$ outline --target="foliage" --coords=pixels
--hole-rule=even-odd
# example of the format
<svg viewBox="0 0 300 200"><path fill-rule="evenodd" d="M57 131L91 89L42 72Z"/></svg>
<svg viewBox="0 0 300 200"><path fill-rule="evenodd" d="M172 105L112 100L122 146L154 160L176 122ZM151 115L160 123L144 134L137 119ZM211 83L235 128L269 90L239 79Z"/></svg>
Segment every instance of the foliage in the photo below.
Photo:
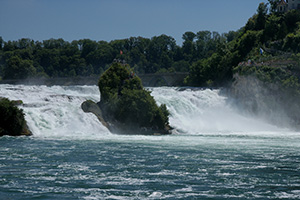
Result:
<svg viewBox="0 0 300 200"><path fill-rule="evenodd" d="M189 76L186 79L186 84L196 86L218 86L232 80L233 73L233 69L240 62L250 59L260 59L266 55L271 56L279 52L288 51L292 53L299 53L300 49L300 10L292 10L286 13L279 13L275 11L279 0L269 0L270 10L267 4L263 3L259 4L256 14L253 15L241 29L222 34L210 31L186 32L182 35L183 42L182 46L176 45L175 39L170 36L165 35L155 36L151 38L136 37L120 40L115 40L108 42L85 39L68 42L61 39L53 39L45 40L41 42L23 38L17 41L4 41L0 36L0 76L4 79L23 79L23 78L44 76L49 77L68 77L97 75L103 73L111 64L114 59L125 60L139 74L170 72L189 72ZM259 52L260 48L267 49L272 49L271 53L266 52L262 57Z"/></svg>
<svg viewBox="0 0 300 200"><path fill-rule="evenodd" d="M299 52L300 50L300 30L295 33L291 33L287 35L284 41L283 49L284 48L286 50L294 51L295 52Z"/></svg>
<svg viewBox="0 0 300 200"><path fill-rule="evenodd" d="M64 41L63 39L51 39L40 42L29 39L23 38L17 41L4 41L0 37L0 76L4 79L22 79L41 76L50 77L68 77L97 75L103 73L109 66L115 58L125 60L129 65L134 67L134 70L140 74L148 73L167 72L188 72L192 63L210 56L216 51L218 44L222 41L231 40L236 36L232 30L230 33L222 35L215 32L205 31L201 31L197 33L187 32L183 34L184 41L182 47L178 46L174 38L166 35L155 36L150 39L139 37L131 37L127 39L120 40L116 40L109 42L88 40L90 39L75 40L71 42Z"/></svg>
<svg viewBox="0 0 300 200"><path fill-rule="evenodd" d="M265 25L266 17L266 15L268 11L267 4L263 3L260 3L258 8L257 11L257 17L255 29L257 30L261 30L264 29Z"/></svg>
<svg viewBox="0 0 300 200"><path fill-rule="evenodd" d="M279 40L284 38L288 32L286 23L281 15L271 14L267 19L266 21L264 33L265 40Z"/></svg>
<svg viewBox="0 0 300 200"><path fill-rule="evenodd" d="M14 79L24 79L33 75L36 74L36 70L33 66L33 61L31 60L26 59L22 59L18 56L11 56L6 62L7 66L4 70L4 77L2 78L7 79L9 78Z"/></svg>
<svg viewBox="0 0 300 200"><path fill-rule="evenodd" d="M238 74L246 76L253 75L257 77L257 78L265 83L276 84L278 87L284 91L286 90L291 91L295 94L299 94L300 96L300 86L298 78L292 72L289 68L279 68L267 66L239 66L235 68L235 72L240 73Z"/></svg>
<svg viewBox="0 0 300 200"><path fill-rule="evenodd" d="M216 86L221 85L232 79L233 73L233 68L241 62L249 60L257 60L258 63L266 57L272 58L273 55L284 54L283 52L288 51L297 54L300 50L300 10L292 10L286 13L281 13L273 12L274 8L273 6L279 2L275 1L272 1L270 14L268 14L268 9L266 4L262 3L259 6L256 14L249 19L245 26L235 33L230 33L234 35L233 39L227 35L228 39L226 42L220 40L213 54L203 59L194 62L191 66L189 75L185 80L186 84L197 86L207 86L212 84ZM260 50L262 48L266 50L262 56ZM263 69L258 74L264 74ZM268 73L264 78L268 77ZM295 83L295 79L292 79Z"/></svg>
<svg viewBox="0 0 300 200"><path fill-rule="evenodd" d="M277 7L281 0L268 0L268 1L270 5L270 9L271 13L273 13L277 11Z"/></svg>
<svg viewBox="0 0 300 200"><path fill-rule="evenodd" d="M25 122L24 115L23 111L15 106L14 103L6 98L1 98L0 101L0 116L1 114L0 123L0 136L7 135L9 135L16 136L21 134Z"/></svg>
<svg viewBox="0 0 300 200"><path fill-rule="evenodd" d="M124 123L131 125L136 125L140 127L153 127L157 128L162 129L168 124L168 112L165 105L158 107L154 99L150 94L151 93L143 88L140 78L134 75L132 70L130 69L129 65L123 65L119 63L113 63L110 68L103 73L99 80L99 87L101 94L101 105L102 109L104 109L106 113L110 115L119 122Z"/></svg>

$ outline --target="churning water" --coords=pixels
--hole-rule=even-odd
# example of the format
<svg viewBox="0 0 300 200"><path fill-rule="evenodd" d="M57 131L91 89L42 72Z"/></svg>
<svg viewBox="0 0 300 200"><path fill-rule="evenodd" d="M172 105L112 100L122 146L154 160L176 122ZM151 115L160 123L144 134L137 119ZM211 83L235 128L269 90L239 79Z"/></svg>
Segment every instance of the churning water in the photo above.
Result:
<svg viewBox="0 0 300 200"><path fill-rule="evenodd" d="M157 102L166 104L171 113L170 123L175 129L174 134L169 136L127 136L113 135L99 123L96 117L81 110L80 106L82 102L88 99L99 102L100 96L97 86L75 86L69 87L51 86L0 85L0 95L15 100L23 99L24 105L20 107L25 111L27 123L35 136L29 137L0 137L0 199L164 199L300 199L300 133L277 127L243 113L219 90L210 90L170 88L150 88Z"/></svg>

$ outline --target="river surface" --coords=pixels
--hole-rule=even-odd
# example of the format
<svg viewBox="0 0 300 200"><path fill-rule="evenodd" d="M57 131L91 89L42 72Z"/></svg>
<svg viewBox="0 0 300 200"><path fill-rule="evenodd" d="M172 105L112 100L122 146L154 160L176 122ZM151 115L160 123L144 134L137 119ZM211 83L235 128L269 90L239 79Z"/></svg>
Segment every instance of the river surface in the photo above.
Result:
<svg viewBox="0 0 300 200"><path fill-rule="evenodd" d="M21 107L25 113L28 124L34 135L30 137L0 137L0 199L84 199L88 200L99 199L300 199L300 133L273 125L239 110L230 99L219 90L168 88L149 88L159 104L165 103L171 112L170 123L175 129L174 134L167 136L127 136L113 135L99 123L96 117L80 110L80 104L87 99L99 101L100 95L97 86L44 86L0 85L0 96L8 97L12 100L22 99L24 103Z"/></svg>

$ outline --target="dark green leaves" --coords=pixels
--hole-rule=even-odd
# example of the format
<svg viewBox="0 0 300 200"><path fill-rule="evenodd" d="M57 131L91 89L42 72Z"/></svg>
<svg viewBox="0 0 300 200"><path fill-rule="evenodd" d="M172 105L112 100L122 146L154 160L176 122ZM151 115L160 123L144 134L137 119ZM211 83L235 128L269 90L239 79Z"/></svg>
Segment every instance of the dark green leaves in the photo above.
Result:
<svg viewBox="0 0 300 200"><path fill-rule="evenodd" d="M140 78L135 75L128 65L123 65L119 63L115 63L99 78L99 87L101 94L101 100L102 108L106 111L104 112L108 114L118 121L125 124L132 125L140 127L153 127L157 128L162 129L168 124L168 116L169 114L165 105L158 107L154 99L150 94L151 93L143 88Z"/></svg>
<svg viewBox="0 0 300 200"><path fill-rule="evenodd" d="M23 111L17 108L12 101L11 101L6 98L1 98L0 101L0 117L1 115L0 122L0 136L7 135L9 135L16 136L21 134L25 121Z"/></svg>

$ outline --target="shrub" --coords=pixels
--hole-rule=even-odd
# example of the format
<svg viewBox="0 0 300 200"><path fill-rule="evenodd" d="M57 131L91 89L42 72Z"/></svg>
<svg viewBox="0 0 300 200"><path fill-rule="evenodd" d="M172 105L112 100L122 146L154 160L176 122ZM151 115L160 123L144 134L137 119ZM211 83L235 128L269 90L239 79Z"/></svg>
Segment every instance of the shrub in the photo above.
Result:
<svg viewBox="0 0 300 200"><path fill-rule="evenodd" d="M140 77L135 76L133 72L128 65L123 65L119 63L113 63L111 67L100 77L98 85L101 93L101 100L100 104L102 108L106 114L111 116L118 121L130 125L136 125L140 127L153 127L157 128L162 129L168 124L168 112L165 105L158 107L154 99L150 94L150 92L144 89Z"/></svg>
<svg viewBox="0 0 300 200"><path fill-rule="evenodd" d="M6 98L1 98L0 101L0 116L1 114L0 123L0 136L6 135L10 135L14 136L21 135L25 122L24 114L22 110L16 107L14 103Z"/></svg>

